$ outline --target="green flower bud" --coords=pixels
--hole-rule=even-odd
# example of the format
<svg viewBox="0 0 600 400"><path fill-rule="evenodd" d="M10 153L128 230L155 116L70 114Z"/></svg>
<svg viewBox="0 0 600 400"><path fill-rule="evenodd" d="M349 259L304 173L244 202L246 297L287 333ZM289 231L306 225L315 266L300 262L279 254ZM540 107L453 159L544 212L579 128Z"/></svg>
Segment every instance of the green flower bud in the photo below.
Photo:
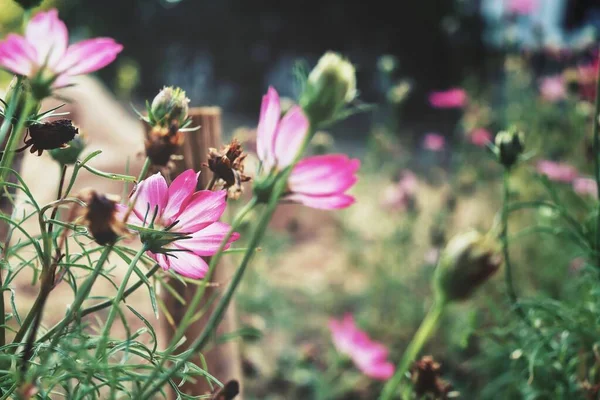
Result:
<svg viewBox="0 0 600 400"><path fill-rule="evenodd" d="M442 252L438 264L434 277L434 288L438 301L443 304L447 302L464 300L470 297L474 291L492 276L499 268L503 262L499 244L496 239L488 235L483 235L476 231L472 231L458 235L451 239Z"/></svg>
<svg viewBox="0 0 600 400"><path fill-rule="evenodd" d="M41 4L43 0L15 0L16 3L24 9L26 10L31 9L37 7Z"/></svg>
<svg viewBox="0 0 600 400"><path fill-rule="evenodd" d="M495 140L495 144L496 148L495 151L499 161L504 167L509 168L516 164L524 150L524 133L513 127L507 131L502 131L497 134Z"/></svg>
<svg viewBox="0 0 600 400"><path fill-rule="evenodd" d="M68 142L66 147L62 148L57 148L49 151L50 156L56 161L62 165L72 165L76 163L80 155L85 148L86 144L82 136L78 135L72 140Z"/></svg>
<svg viewBox="0 0 600 400"><path fill-rule="evenodd" d="M342 108L356 97L356 79L354 66L348 61L335 52L328 52L323 55L314 69L309 74L305 89L300 99L300 104L313 124L317 125L320 123L333 119Z"/></svg>
<svg viewBox="0 0 600 400"><path fill-rule="evenodd" d="M190 100L186 96L185 91L178 87L164 87L153 100L148 112L149 121L152 126L158 125L164 127L168 127L174 124L180 127L185 123L188 117Z"/></svg>

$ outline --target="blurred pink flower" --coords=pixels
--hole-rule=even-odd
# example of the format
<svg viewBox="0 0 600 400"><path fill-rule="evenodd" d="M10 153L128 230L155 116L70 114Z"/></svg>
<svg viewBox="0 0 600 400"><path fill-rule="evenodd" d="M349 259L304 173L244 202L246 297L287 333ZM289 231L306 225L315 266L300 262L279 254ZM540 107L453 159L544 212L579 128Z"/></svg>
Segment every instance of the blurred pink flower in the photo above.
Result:
<svg viewBox="0 0 600 400"><path fill-rule="evenodd" d="M366 333L358 329L351 314L347 314L340 320L331 319L329 325L334 345L339 352L351 358L355 365L366 375L372 378L380 380L387 380L393 376L395 369L394 365L387 360L388 354L388 350L383 344L371 340Z"/></svg>
<svg viewBox="0 0 600 400"><path fill-rule="evenodd" d="M470 133L469 138L471 143L477 146L481 147L485 147L492 139L492 135L487 129L483 128L477 128Z"/></svg>
<svg viewBox="0 0 600 400"><path fill-rule="evenodd" d="M347 207L354 203L355 198L344 193L357 182L356 173L360 165L359 160L350 158L342 154L334 154L309 157L302 160L294 166L288 181L289 190L282 199L300 203L313 208L324 209L339 209ZM270 88L263 98L257 133L257 154L262 163L262 168L266 174L284 169L293 163L308 133L309 122L299 106L292 106L280 120L281 110L279 95L274 88Z"/></svg>
<svg viewBox="0 0 600 400"><path fill-rule="evenodd" d="M140 182L136 191L137 200L127 222L132 225L141 226L148 226L155 212L154 229L170 227L169 232L182 233L190 237L172 242L165 247L172 251L167 254L148 252L148 256L152 258L165 270L171 269L184 276L197 279L203 278L208 270L208 264L200 257L214 255L231 227L227 224L218 221L226 208L226 190L212 191L205 190L195 191L199 175L190 169L182 173L168 187L166 181L160 173L155 174ZM239 238L239 233L233 233L226 247ZM119 205L119 211L123 216L127 209L126 205Z"/></svg>
<svg viewBox="0 0 600 400"><path fill-rule="evenodd" d="M547 176L550 180L558 182L566 183L570 183L577 178L578 174L577 169L570 165L563 163L556 162L548 160L542 160L538 162L536 167L538 172L539 173Z"/></svg>
<svg viewBox="0 0 600 400"><path fill-rule="evenodd" d="M582 97L590 101L595 101L596 86L596 82L600 65L600 57L597 56L591 63L586 64L578 66L577 70L578 74L578 82L580 86L580 92Z"/></svg>
<svg viewBox="0 0 600 400"><path fill-rule="evenodd" d="M112 62L123 47L110 38L97 38L82 41L68 47L69 34L64 22L59 19L57 10L53 9L46 12L39 12L29 22L25 30L25 37L14 34L8 34L5 40L0 41L0 67L14 73L32 78L37 77L53 87L60 87L69 84L69 78L73 76L90 73L104 67Z"/></svg>
<svg viewBox="0 0 600 400"><path fill-rule="evenodd" d="M529 15L533 13L537 10L538 6L538 0L507 0L505 6L506 12L513 14L522 15Z"/></svg>
<svg viewBox="0 0 600 400"><path fill-rule="evenodd" d="M597 184L595 179L580 177L576 177L573 182L573 188L576 193L583 195L589 195L597 198L598 191L597 193Z"/></svg>
<svg viewBox="0 0 600 400"><path fill-rule="evenodd" d="M432 92L429 96L429 101L432 106L438 108L460 108L464 107L467 101L467 95L464 89L458 88L452 88L446 91Z"/></svg>
<svg viewBox="0 0 600 400"><path fill-rule="evenodd" d="M397 182L390 185L385 188L382 194L382 206L393 209L407 210L414 201L417 189L418 181L416 175L411 171L407 170L402 173L401 179Z"/></svg>
<svg viewBox="0 0 600 400"><path fill-rule="evenodd" d="M560 75L556 75L542 78L539 85L540 93L543 99L550 102L556 102L565 99L567 96L567 91L566 84L563 77Z"/></svg>
<svg viewBox="0 0 600 400"><path fill-rule="evenodd" d="M442 135L435 133L427 133L424 138L423 145L424 148L431 151L442 151L445 146L445 139Z"/></svg>

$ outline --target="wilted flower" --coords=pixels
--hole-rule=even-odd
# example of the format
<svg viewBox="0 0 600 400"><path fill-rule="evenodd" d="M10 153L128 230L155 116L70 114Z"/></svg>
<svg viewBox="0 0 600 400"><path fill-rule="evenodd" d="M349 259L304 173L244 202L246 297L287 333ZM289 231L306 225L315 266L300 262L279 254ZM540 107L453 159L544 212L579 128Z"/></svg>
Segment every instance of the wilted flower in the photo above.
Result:
<svg viewBox="0 0 600 400"><path fill-rule="evenodd" d="M506 12L513 14L522 15L529 15L533 13L537 10L538 6L538 0L508 0L505 4L505 8Z"/></svg>
<svg viewBox="0 0 600 400"><path fill-rule="evenodd" d="M18 150L21 151L30 147L30 152L33 153L37 152L39 157L44 150L62 149L68 147L67 143L74 139L78 132L78 128L72 125L72 120L64 119L54 121L41 123L36 123L29 125L28 132L28 137L25 141L25 146Z"/></svg>
<svg viewBox="0 0 600 400"><path fill-rule="evenodd" d="M564 163L556 162L548 160L542 160L537 163L536 168L538 173L545 175L551 180L557 182L566 183L570 183L574 181L578 176L578 172L576 168L568 164Z"/></svg>
<svg viewBox="0 0 600 400"><path fill-rule="evenodd" d="M387 380L393 376L395 369L394 365L387 360L388 354L387 348L381 343L371 340L366 333L360 330L356 325L352 315L347 314L340 320L331 319L329 325L334 345L339 352L351 358L355 365L366 375L372 378L380 380Z"/></svg>
<svg viewBox="0 0 600 400"><path fill-rule="evenodd" d="M512 128L507 131L502 131L497 134L495 140L495 152L500 163L506 168L510 168L516 164L524 150L524 136L523 132L515 128Z"/></svg>
<svg viewBox="0 0 600 400"><path fill-rule="evenodd" d="M573 188L576 193L583 195L587 195L597 197L598 193L596 180L594 179L582 177L578 177L573 180Z"/></svg>
<svg viewBox="0 0 600 400"><path fill-rule="evenodd" d="M309 74L305 89L300 98L300 104L314 125L330 120L335 117L342 108L356 97L356 82L355 69L352 64L337 53L333 52L327 52L320 59L316 66Z"/></svg>
<svg viewBox="0 0 600 400"><path fill-rule="evenodd" d="M483 235L475 231L458 235L451 239L441 253L434 277L434 285L438 299L441 304L451 301L465 300L497 271L503 262L498 242L489 235Z"/></svg>
<svg viewBox="0 0 600 400"><path fill-rule="evenodd" d="M310 207L325 209L337 209L347 207L354 202L354 197L344 194L356 181L356 172L359 166L359 161L355 159L350 159L345 155L335 154L308 157L300 161L293 169L288 181L288 190L284 195L283 199L301 203ZM292 164L301 148L308 132L309 124L308 120L298 106L292 107L280 120L280 106L279 97L275 89L269 88L268 92L263 98L260 117L257 132L257 152L262 164L263 177L256 180L254 189L261 195L263 188L264 182L269 180L272 176Z"/></svg>
<svg viewBox="0 0 600 400"><path fill-rule="evenodd" d="M68 47L68 31L64 23L59 19L57 10L53 9L49 11L36 14L29 22L26 28L24 37L16 34L9 34L6 39L0 42L0 66L10 72L28 77L31 81L33 93L36 99L40 100L50 95L52 88L64 87L70 83L73 76L90 73L102 68L111 63L123 47L110 38L98 38L85 40Z"/></svg>
<svg viewBox="0 0 600 400"><path fill-rule="evenodd" d="M415 361L410 371L411 376L411 380L413 383L414 390L418 398L430 398L429 396L434 399L447 399L449 393L452 389L452 385L441 378L441 365L434 360L432 356L424 356L419 360Z"/></svg>
<svg viewBox="0 0 600 400"><path fill-rule="evenodd" d="M567 90L564 78L560 75L556 75L542 78L540 84L540 93L543 99L550 102L556 102L565 99L567 96Z"/></svg>
<svg viewBox="0 0 600 400"><path fill-rule="evenodd" d="M474 130L470 133L469 138L470 142L476 146L480 147L484 147L491 142L492 138L492 134L487 129L483 128L479 128Z"/></svg>
<svg viewBox="0 0 600 400"><path fill-rule="evenodd" d="M412 171L407 170L403 172L399 181L388 186L384 190L382 196L382 206L393 209L407 210L415 207L415 198L418 184L418 180L416 176Z"/></svg>
<svg viewBox="0 0 600 400"><path fill-rule="evenodd" d="M442 135L435 133L427 133L424 138L423 143L423 147L428 150L437 152L444 150L445 144L445 139Z"/></svg>
<svg viewBox="0 0 600 400"><path fill-rule="evenodd" d="M85 148L86 144L84 139L81 134L78 135L72 140L67 143L66 147L57 148L49 151L50 156L56 161L62 165L72 165L76 163L80 155Z"/></svg>
<svg viewBox="0 0 600 400"><path fill-rule="evenodd" d="M120 236L126 235L127 231L126 227L120 217L118 206L118 196L100 194L91 189L85 189L77 196L87 204L83 217L83 222L88 228L97 243L101 245L113 244Z"/></svg>
<svg viewBox="0 0 600 400"><path fill-rule="evenodd" d="M174 87L164 87L153 100L151 105L147 107L147 117L142 117L143 120L148 123L149 127L145 144L146 154L154 165L164 166L168 163L172 156L184 142L184 132L191 121L188 116L189 108L189 100L182 89Z"/></svg>
<svg viewBox="0 0 600 400"><path fill-rule="evenodd" d="M127 221L131 225L141 227L151 227L155 230L161 230L175 239L160 248L152 247L147 254L152 258L165 270L171 269L184 276L197 279L203 278L208 270L208 265L201 257L214 255L230 229L229 225L218 221L226 207L226 191L222 190L216 192L205 190L195 191L197 185L198 175L191 169L182 173L168 187L166 181L159 172L140 182L134 194L135 202L133 209ZM239 238L239 234L234 232L225 248ZM119 205L122 215L127 210L127 206Z"/></svg>
<svg viewBox="0 0 600 400"><path fill-rule="evenodd" d="M207 165L214 175L214 177L221 186L228 191L228 196L237 200L243 191L242 183L249 181L251 178L244 174L244 160L248 154L243 153L243 150L238 140L234 138L228 145L222 147L221 152L214 148L209 148L208 161Z"/></svg>
<svg viewBox="0 0 600 400"><path fill-rule="evenodd" d="M458 88L452 88L445 91L432 92L429 96L429 101L432 106L438 108L461 108L465 106L468 99L465 90Z"/></svg>

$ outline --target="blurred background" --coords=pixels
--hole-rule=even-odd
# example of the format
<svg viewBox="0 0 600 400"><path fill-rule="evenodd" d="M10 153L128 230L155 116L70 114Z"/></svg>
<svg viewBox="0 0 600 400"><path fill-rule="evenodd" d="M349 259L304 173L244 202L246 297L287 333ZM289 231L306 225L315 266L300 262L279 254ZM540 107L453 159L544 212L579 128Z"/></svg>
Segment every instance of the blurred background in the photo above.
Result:
<svg viewBox="0 0 600 400"><path fill-rule="evenodd" d="M487 146L497 132L514 124L527 133L527 146L533 160L514 173L514 197L524 201L547 197L548 178L558 182L550 193L563 199L583 225L595 196L571 186L575 178L591 177L591 127L600 25L599 0L446 0L349 2L340 0L308 0L300 2L225 0L150 0L44 1L41 8L57 7L69 27L73 41L94 36L111 36L126 47L116 61L97 75L122 107L132 120L131 102L139 108L165 85L182 86L193 104L222 106L225 138L235 135L243 139L256 127L261 97L270 84L290 100L298 96L294 71L298 68L310 69L327 49L347 56L357 67L359 103L374 106L316 135L311 152L347 152L362 159L360 180L354 191L358 204L343 212L326 213L295 206L282 206L237 298L247 399L374 399L382 384L363 375L333 350L327 321L350 311L368 335L390 347L390 359L397 362L431 302L430 282L440 249L454 234L473 228L485 231L493 228L500 202L502 168L494 161ZM516 282L523 297L549 300L536 317L560 343L551 351L539 353L539 341L510 314L502 277L498 277L470 303L452 309L426 351L442 363L443 378L451 383L453 396L488 399L599 398L598 358L580 351L597 347L598 322L589 310L600 307L598 292L584 286L590 277L581 249L562 238L523 236L515 247ZM560 221L551 211L542 211L519 216L514 231L531 225L560 228ZM16 27L22 11L9 0L0 0L0 35ZM430 94L455 88L467 97L456 105L435 105ZM571 179L539 166L542 159L571 172ZM448 398L448 393L429 393L427 398ZM9 84L9 74L0 75L2 88Z"/></svg>

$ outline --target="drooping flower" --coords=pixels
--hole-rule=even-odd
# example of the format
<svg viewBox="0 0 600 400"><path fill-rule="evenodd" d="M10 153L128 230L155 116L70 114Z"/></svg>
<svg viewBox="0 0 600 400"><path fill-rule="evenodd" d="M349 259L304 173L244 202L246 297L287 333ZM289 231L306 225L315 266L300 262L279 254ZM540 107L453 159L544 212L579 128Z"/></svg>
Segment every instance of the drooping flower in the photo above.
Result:
<svg viewBox="0 0 600 400"><path fill-rule="evenodd" d="M314 156L303 159L293 169L288 181L288 191L284 194L283 199L303 204L313 208L328 209L338 209L348 207L354 202L354 197L344 194L357 180L356 175L360 162L356 159L351 159L345 155L339 154ZM309 123L301 108L297 106L292 106L281 119L281 108L278 94L274 88L270 88L263 98L259 123L257 129L257 153L262 165L263 174L269 176L290 166L294 161L308 133Z"/></svg>
<svg viewBox="0 0 600 400"><path fill-rule="evenodd" d="M470 133L469 138L470 142L476 146L480 147L484 147L492 141L492 134L487 129L483 128L479 128L474 130Z"/></svg>
<svg viewBox="0 0 600 400"><path fill-rule="evenodd" d="M394 365L387 360L388 354L388 350L384 345L369 338L367 334L359 329L356 325L352 314L345 314L342 320L330 319L329 325L334 345L339 352L351 358L355 365L366 375L372 378L380 380L386 380L393 376L395 369Z"/></svg>
<svg viewBox="0 0 600 400"><path fill-rule="evenodd" d="M464 89L458 88L452 88L446 91L442 91L432 92L429 96L429 101L432 106L436 108L461 108L465 106L467 102L468 98L466 93Z"/></svg>
<svg viewBox="0 0 600 400"><path fill-rule="evenodd" d="M529 15L536 11L538 7L538 0L508 0L505 4L505 8L506 12L513 14L520 15Z"/></svg>
<svg viewBox="0 0 600 400"><path fill-rule="evenodd" d="M84 201L87 205L82 216L82 223L86 225L97 243L101 245L105 245L113 243L121 236L126 234L127 230L125 225L120 217L118 204L119 198L115 196L100 194L91 189L84 189L79 193L78 198Z"/></svg>
<svg viewBox="0 0 600 400"><path fill-rule="evenodd" d="M154 229L169 228L170 233L183 235L181 239L172 241L162 249L151 249L147 254L152 258L165 270L171 269L184 276L197 279L203 278L208 270L208 265L201 257L214 255L231 227L229 225L218 221L226 208L226 191L209 191L205 190L195 191L199 175L190 169L178 176L169 186L160 173L151 176L140 183L134 195L136 199L133 209L128 218L128 223L135 226L146 227L153 223ZM225 248L239 238L239 234L234 232ZM126 213L127 207L122 204L120 208L121 213Z"/></svg>
<svg viewBox="0 0 600 400"><path fill-rule="evenodd" d="M595 197L598 195L597 188L597 184L595 180L590 178L580 177L576 177L573 181L572 185L575 192L582 195L587 195Z"/></svg>
<svg viewBox="0 0 600 400"><path fill-rule="evenodd" d="M37 152L39 157L44 150L62 149L67 147L67 143L73 140L80 130L73 125L71 120L65 119L60 119L54 121L31 124L28 129L28 134L29 138L25 140L25 147L18 150L23 150L29 147L31 153Z"/></svg>
<svg viewBox="0 0 600 400"><path fill-rule="evenodd" d="M49 94L50 87L58 88L70 84L70 77L90 73L100 69L111 63L123 47L112 39L103 37L86 40L69 46L68 42L69 38L68 31L63 21L58 18L58 13L56 9L36 14L29 22L25 31L25 36L10 33L0 44L0 67L16 74L25 76L31 79L35 95L37 90L43 92L36 98L41 99Z"/></svg>
<svg viewBox="0 0 600 400"><path fill-rule="evenodd" d="M555 76L550 76L542 78L539 85L540 93L543 99L550 102L556 102L565 99L567 96L567 91L566 84L564 79L560 74Z"/></svg>
<svg viewBox="0 0 600 400"><path fill-rule="evenodd" d="M445 146L445 139L442 135L435 133L427 133L424 138L423 143L423 147L428 150L437 152L443 150Z"/></svg>
<svg viewBox="0 0 600 400"><path fill-rule="evenodd" d="M576 168L568 164L564 163L547 160L542 160L537 163L536 168L539 173L547 176L551 180L557 182L566 183L570 183L574 181L578 176L578 172Z"/></svg>

